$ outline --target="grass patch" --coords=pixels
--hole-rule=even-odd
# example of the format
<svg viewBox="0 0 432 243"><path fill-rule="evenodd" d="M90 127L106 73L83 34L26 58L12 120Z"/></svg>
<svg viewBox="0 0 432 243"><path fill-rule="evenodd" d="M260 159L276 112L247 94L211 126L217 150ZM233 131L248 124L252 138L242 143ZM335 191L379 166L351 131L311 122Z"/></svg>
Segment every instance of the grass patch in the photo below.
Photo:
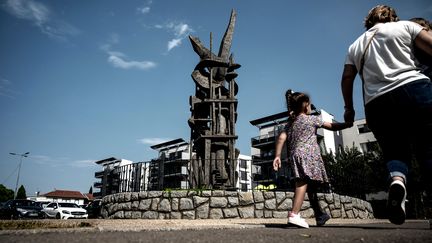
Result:
<svg viewBox="0 0 432 243"><path fill-rule="evenodd" d="M44 229L65 228L77 228L92 227L92 224L90 222L78 221L53 220L52 220L0 220L0 230L12 230L35 229Z"/></svg>

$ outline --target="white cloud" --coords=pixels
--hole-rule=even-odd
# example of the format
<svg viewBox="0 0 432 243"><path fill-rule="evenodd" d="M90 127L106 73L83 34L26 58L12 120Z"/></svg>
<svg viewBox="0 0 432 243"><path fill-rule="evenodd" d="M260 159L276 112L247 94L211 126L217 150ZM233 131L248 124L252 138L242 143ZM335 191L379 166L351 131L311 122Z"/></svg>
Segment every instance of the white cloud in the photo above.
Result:
<svg viewBox="0 0 432 243"><path fill-rule="evenodd" d="M110 63L115 67L125 69L132 69L134 68L143 70L147 70L156 67L156 63L149 61L140 61L126 60L124 59L125 55L121 53L117 52L109 52L111 53L109 57L108 58L108 62Z"/></svg>
<svg viewBox="0 0 432 243"><path fill-rule="evenodd" d="M174 34L175 38L171 39L167 44L167 50L169 51L178 46L181 45L183 39L187 37L190 33L194 32L194 30L188 25L184 23L179 23L171 22L165 25L156 25L153 27L160 29L166 29Z"/></svg>
<svg viewBox="0 0 432 243"><path fill-rule="evenodd" d="M30 21L36 26L40 28L41 32L48 35L49 37L61 40L66 40L68 36L73 36L79 34L80 32L77 28L63 21L54 19L52 17L52 13L49 8L45 5L36 1L32 0L8 0L3 6L4 9L12 15L18 18Z"/></svg>
<svg viewBox="0 0 432 243"><path fill-rule="evenodd" d="M144 138L140 139L137 139L137 142L140 143L144 144L153 145L163 143L171 140L173 139L167 138Z"/></svg>
<svg viewBox="0 0 432 243"><path fill-rule="evenodd" d="M140 13L145 14L149 13L150 11L150 7L146 6L145 7L141 7L137 9Z"/></svg>
<svg viewBox="0 0 432 243"><path fill-rule="evenodd" d="M118 51L112 51L111 49L113 44L117 44L120 42L120 38L118 34L114 33L112 34L111 34L107 42L109 42L101 45L100 48L102 50L108 54L108 58L107 61L112 65L117 68L126 69L133 69L148 70L156 67L158 65L154 62L150 61L143 61L129 60L127 56L123 53Z"/></svg>
<svg viewBox="0 0 432 243"><path fill-rule="evenodd" d="M182 39L172 39L172 40L168 42L168 51L169 51L175 47L179 46L181 43Z"/></svg>

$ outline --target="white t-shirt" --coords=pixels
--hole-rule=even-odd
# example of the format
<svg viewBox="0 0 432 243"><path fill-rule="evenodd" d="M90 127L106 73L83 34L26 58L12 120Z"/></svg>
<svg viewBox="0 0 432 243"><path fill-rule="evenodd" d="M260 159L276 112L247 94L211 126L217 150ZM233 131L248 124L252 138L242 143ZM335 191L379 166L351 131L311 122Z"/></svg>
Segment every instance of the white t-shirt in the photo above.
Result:
<svg viewBox="0 0 432 243"><path fill-rule="evenodd" d="M422 73L418 67L418 62L413 53L414 40L423 28L421 26L410 21L397 21L399 22L379 23L364 33L349 47L346 59L345 64L355 65L358 71L360 68L361 58L368 43L373 34L377 31L365 55L365 63L363 68L364 86L364 100L366 104L377 97L405 84L421 79L428 78Z"/></svg>

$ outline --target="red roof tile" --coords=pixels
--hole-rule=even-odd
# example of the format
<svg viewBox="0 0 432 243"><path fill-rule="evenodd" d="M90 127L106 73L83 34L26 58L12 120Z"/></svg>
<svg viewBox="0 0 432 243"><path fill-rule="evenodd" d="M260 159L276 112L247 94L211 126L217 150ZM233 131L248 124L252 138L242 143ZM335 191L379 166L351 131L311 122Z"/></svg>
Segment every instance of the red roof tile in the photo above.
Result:
<svg viewBox="0 0 432 243"><path fill-rule="evenodd" d="M49 192L43 195L43 196L53 198L67 198L82 199L86 199L86 198L81 192L77 191L59 190L54 190L56 191Z"/></svg>

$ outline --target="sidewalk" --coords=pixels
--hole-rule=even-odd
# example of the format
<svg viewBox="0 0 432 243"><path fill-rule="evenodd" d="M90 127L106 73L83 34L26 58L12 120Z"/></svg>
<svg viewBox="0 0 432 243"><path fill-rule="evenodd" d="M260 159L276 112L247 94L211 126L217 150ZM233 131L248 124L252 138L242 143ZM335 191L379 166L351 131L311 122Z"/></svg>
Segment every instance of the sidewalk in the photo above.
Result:
<svg viewBox="0 0 432 243"><path fill-rule="evenodd" d="M96 219L74 220L57 220L53 219L43 220L28 220L2 221L2 223L37 223L38 227L30 229L9 230L11 229L0 230L0 235L17 233L22 234L30 234L46 232L134 232L190 230L232 229L253 229L276 228L287 228L287 219L281 219L267 218L259 219L253 218L251 219L213 219L191 220L178 219L174 220L165 219L161 220L137 219ZM405 224L401 225L397 225L391 224L387 219L330 219L324 227L343 227L389 229L431 229L431 223L427 220L407 220ZM311 228L323 228L321 227L315 227L315 219L306 219Z"/></svg>
<svg viewBox="0 0 432 243"><path fill-rule="evenodd" d="M194 220L147 220L143 219L131 220L98 220L91 223L98 231L160 231L183 230L223 229L241 229L254 228L277 227L286 227L287 223L287 219L257 219L224 219L218 220L214 219ZM414 224L423 228L430 228L430 224L428 220L406 220L410 224L397 225L393 225L386 219L330 219L325 226L371 225L376 225L376 227L382 227L403 228ZM315 219L307 219L308 224L312 227L315 227Z"/></svg>

